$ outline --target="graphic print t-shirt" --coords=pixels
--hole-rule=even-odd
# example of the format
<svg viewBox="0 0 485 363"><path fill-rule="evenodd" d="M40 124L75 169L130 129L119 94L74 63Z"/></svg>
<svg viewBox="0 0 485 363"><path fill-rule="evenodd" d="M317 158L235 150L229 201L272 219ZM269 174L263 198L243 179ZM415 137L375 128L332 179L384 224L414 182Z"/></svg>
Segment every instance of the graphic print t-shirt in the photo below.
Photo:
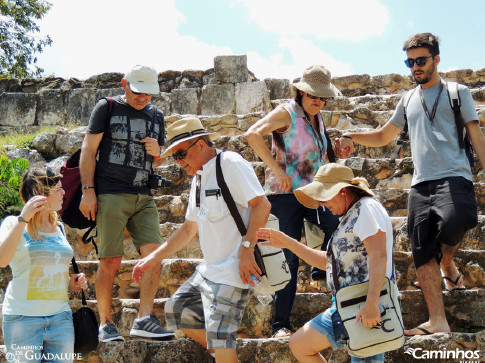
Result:
<svg viewBox="0 0 485 363"><path fill-rule="evenodd" d="M96 165L95 184L97 194L116 193L151 194L148 185L148 175L150 174L153 157L145 153L145 147L141 140L147 137L157 139L159 145L164 145L164 116L160 109L150 104L141 110L137 110L127 104L121 96L113 97L111 118L108 109L108 100L102 99L96 105L89 120L88 133L96 134L104 133L99 148L99 159Z"/></svg>
<svg viewBox="0 0 485 363"><path fill-rule="evenodd" d="M8 283L2 309L4 315L44 316L57 314L62 311L70 311L68 300L69 268L73 254L72 249L64 235L59 229L53 233L39 233L43 240L32 240L27 233L26 228L13 257L9 265L12 270L13 279ZM12 227L17 217L10 216L5 219L0 228L0 234L5 235Z"/></svg>

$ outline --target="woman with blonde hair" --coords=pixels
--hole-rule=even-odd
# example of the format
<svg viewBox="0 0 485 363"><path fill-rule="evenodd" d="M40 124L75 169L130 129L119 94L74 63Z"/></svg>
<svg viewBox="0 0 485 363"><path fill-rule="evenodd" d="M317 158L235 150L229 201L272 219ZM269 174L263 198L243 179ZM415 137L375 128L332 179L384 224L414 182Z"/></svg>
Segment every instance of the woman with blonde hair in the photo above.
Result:
<svg viewBox="0 0 485 363"><path fill-rule="evenodd" d="M19 216L7 216L0 226L0 267L11 266L13 278L8 284L2 308L3 322L2 326L8 361L72 362L74 357L74 333L71 310L68 301L68 288L78 291L88 286L83 273L69 276L69 266L74 253L66 238L62 225L58 222L57 213L62 207L64 192L60 183L61 175L54 173L49 167L44 168L31 168L23 174L20 195L25 204Z"/></svg>

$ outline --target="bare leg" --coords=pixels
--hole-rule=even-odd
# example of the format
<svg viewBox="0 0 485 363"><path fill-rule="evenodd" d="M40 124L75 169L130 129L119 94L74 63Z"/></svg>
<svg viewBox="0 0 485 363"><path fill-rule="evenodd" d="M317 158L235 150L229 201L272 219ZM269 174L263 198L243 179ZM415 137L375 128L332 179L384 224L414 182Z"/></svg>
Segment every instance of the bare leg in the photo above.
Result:
<svg viewBox="0 0 485 363"><path fill-rule="evenodd" d="M424 265L420 266L417 271L418 280L426 301L429 313L429 320L419 326L432 333L439 332L450 332L450 328L447 322L445 313L442 293L441 288L441 274L439 265L437 263L436 259L433 258ZM418 329L413 329L411 330L405 330L405 335L419 335L424 333Z"/></svg>
<svg viewBox="0 0 485 363"><path fill-rule="evenodd" d="M216 349L215 352L215 358L217 363L238 363L237 353L236 349L226 348L222 348L224 349Z"/></svg>
<svg viewBox="0 0 485 363"><path fill-rule="evenodd" d="M459 248L459 244L455 246L449 246L441 243L441 249L443 256L440 264L443 275L448 277L455 281L459 275L459 272L453 260L454 255L455 255ZM463 278L461 278L456 285L445 279L443 280L446 286L451 290L455 288L465 288Z"/></svg>
<svg viewBox="0 0 485 363"><path fill-rule="evenodd" d="M107 320L112 321L111 310L112 291L114 278L118 270L121 263L122 257L107 257L101 258L99 264L96 276L96 283L95 285L97 302L101 325L105 324Z"/></svg>
<svg viewBox="0 0 485 363"><path fill-rule="evenodd" d="M330 346L330 344L325 336L313 328L307 323L290 337L289 346L293 354L298 361L302 363L325 363L326 361L324 357L318 352Z"/></svg>
<svg viewBox="0 0 485 363"><path fill-rule="evenodd" d="M206 330L204 329L181 329L184 334L190 338L194 340L207 349L207 343ZM214 353L215 349L210 349L209 352Z"/></svg>
<svg viewBox="0 0 485 363"><path fill-rule="evenodd" d="M150 270L146 271L140 284L140 304L139 309L138 318L145 316L150 315L153 310L153 305L159 282L161 266L162 265L158 264ZM159 247L161 245L155 244L147 244L141 246L140 250L142 258L146 256Z"/></svg>

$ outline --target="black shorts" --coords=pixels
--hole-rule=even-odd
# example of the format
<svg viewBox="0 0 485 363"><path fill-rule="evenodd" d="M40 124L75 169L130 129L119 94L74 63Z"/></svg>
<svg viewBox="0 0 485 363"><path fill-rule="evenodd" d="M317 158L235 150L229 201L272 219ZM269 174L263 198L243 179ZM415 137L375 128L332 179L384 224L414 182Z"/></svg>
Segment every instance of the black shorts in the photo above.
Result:
<svg viewBox="0 0 485 363"><path fill-rule="evenodd" d="M476 226L478 222L477 207L473 183L462 177L449 177L437 180L422 182L412 187L408 199L408 234L411 240L413 256L416 268L425 264L435 257L440 264L442 256L440 245L445 244L451 246L455 246L460 243L466 231Z"/></svg>

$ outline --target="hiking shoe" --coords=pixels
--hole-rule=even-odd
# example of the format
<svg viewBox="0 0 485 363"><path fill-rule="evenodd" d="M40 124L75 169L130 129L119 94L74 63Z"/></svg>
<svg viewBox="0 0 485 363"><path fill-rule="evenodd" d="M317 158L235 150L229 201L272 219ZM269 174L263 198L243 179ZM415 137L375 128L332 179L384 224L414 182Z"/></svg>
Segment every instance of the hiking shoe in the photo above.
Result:
<svg viewBox="0 0 485 363"><path fill-rule="evenodd" d="M131 330L130 331L130 336L134 336L146 338L154 338L152 339L161 338L166 338L171 339L175 337L175 333L173 331L165 329L162 327L160 322L156 316L153 313L148 316L143 317L138 319L135 319Z"/></svg>
<svg viewBox="0 0 485 363"><path fill-rule="evenodd" d="M115 325L111 322L108 322L108 323L102 326L100 326L99 331L99 335L98 337L100 342L117 341L124 341L124 339L118 332Z"/></svg>

